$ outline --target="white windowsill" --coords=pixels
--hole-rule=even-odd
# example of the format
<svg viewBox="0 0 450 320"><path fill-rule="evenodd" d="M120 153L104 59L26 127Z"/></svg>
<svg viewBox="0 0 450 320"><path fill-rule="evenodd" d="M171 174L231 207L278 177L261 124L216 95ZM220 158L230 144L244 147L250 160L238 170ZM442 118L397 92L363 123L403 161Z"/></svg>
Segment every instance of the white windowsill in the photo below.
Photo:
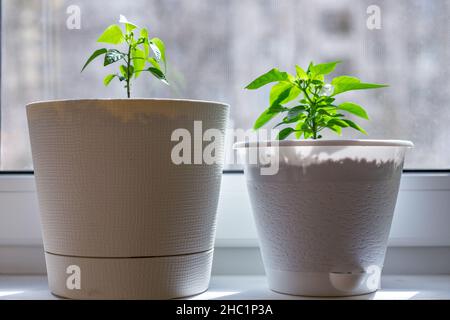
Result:
<svg viewBox="0 0 450 320"><path fill-rule="evenodd" d="M406 276L388 275L382 277L381 289L375 293L367 295L357 296L339 299L397 300L422 299L450 299L450 275L434 275L430 276L422 275ZM212 276L209 290L199 295L187 298L188 299L202 299L206 300L213 299L224 299L235 300L246 299L250 300L275 299L314 299L309 297L298 297L276 293L268 289L265 276ZM0 299L38 299L42 300L59 299L51 294L48 288L46 276L0 276Z"/></svg>

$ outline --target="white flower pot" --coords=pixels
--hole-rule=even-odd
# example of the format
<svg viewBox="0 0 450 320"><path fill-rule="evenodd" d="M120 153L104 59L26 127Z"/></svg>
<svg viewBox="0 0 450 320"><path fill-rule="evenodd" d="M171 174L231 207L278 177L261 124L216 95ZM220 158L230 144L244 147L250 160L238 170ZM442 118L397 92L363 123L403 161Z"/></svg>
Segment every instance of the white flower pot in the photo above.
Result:
<svg viewBox="0 0 450 320"><path fill-rule="evenodd" d="M175 129L186 128L193 134L194 121L202 121L203 131L213 127L224 132L229 106L219 103L183 100L132 99L128 100L82 100L39 102L27 105L27 112L38 196L40 208L49 284L52 293L63 297L88 299L119 298L137 299L182 297L199 293L208 289L215 235L216 213L222 172L223 140L216 145L218 164L175 165L171 160L171 150L179 141L171 141L171 134Z"/></svg>
<svg viewBox="0 0 450 320"><path fill-rule="evenodd" d="M318 296L344 296L371 293L378 288L403 166L405 150L413 144L407 141L383 140L322 140L318 141L290 141L270 142L266 147L253 143L239 143L234 146L246 156L247 161L245 171L264 264L270 288L275 291L295 295ZM263 160L271 159L271 165L279 168L275 175L261 175L261 169L269 166L249 162L249 152L259 151Z"/></svg>

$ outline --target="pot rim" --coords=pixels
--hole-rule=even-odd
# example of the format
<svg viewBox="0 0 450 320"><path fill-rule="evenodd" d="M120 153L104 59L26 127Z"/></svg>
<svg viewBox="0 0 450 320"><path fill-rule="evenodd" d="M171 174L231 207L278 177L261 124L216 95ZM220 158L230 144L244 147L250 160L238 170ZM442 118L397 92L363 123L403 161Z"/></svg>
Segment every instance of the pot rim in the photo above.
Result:
<svg viewBox="0 0 450 320"><path fill-rule="evenodd" d="M41 106L48 106L54 104L59 104L63 103L68 105L73 103L88 102L104 102L108 103L127 102L151 102L155 103L160 102L170 102L191 103L195 103L201 105L213 105L220 106L226 108L230 108L230 105L222 102L205 100L187 99L156 98L117 98L119 99L111 98L94 98L90 99L66 99L44 100L34 101L26 104L26 108Z"/></svg>
<svg viewBox="0 0 450 320"><path fill-rule="evenodd" d="M274 140L267 140L247 142L243 141L237 142L233 145L233 149L251 148L260 147L258 148L273 147L287 147L310 146L353 146L376 147L402 147L411 148L415 146L411 141L405 140L386 140L364 139L349 139L347 140L280 140L282 141Z"/></svg>

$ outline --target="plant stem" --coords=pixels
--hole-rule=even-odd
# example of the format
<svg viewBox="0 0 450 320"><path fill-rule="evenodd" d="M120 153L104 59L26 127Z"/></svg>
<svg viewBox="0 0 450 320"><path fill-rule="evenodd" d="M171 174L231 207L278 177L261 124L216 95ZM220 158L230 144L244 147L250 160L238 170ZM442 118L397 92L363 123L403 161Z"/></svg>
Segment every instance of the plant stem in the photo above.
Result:
<svg viewBox="0 0 450 320"><path fill-rule="evenodd" d="M311 122L310 126L312 131L312 137L315 141L317 138L317 132L318 134L316 119L315 115L316 111L315 108L316 102L313 101L309 96L305 88L300 87L300 88L304 94L304 95L309 102L311 111L309 114L310 116L311 114Z"/></svg>
<svg viewBox="0 0 450 320"><path fill-rule="evenodd" d="M314 104L313 109L313 116L312 121L313 125L312 129L313 133L313 139L316 140L318 136L317 134L318 134L316 118L316 109Z"/></svg>
<svg viewBox="0 0 450 320"><path fill-rule="evenodd" d="M126 84L127 94L127 98L130 98L131 94L130 93L131 89L130 88L130 74L131 56L131 49L132 47L130 43L127 56L127 71Z"/></svg>
<svg viewBox="0 0 450 320"><path fill-rule="evenodd" d="M305 96L312 106L314 104L313 101L312 101L307 93L306 89L302 88L300 88L303 92Z"/></svg>
<svg viewBox="0 0 450 320"><path fill-rule="evenodd" d="M314 118L313 123L313 129L312 127L313 135L313 139L316 140L317 138L317 128L316 123Z"/></svg>

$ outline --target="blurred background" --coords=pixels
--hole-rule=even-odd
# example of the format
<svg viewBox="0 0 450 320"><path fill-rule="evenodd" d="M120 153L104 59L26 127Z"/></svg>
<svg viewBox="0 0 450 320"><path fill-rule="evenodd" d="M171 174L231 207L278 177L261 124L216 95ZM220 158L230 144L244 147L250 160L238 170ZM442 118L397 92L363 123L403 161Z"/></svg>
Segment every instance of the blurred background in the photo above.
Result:
<svg viewBox="0 0 450 320"><path fill-rule="evenodd" d="M338 60L344 61L332 75L348 74L356 76L367 82L389 83L389 89L348 93L339 98L362 104L367 110L372 121L357 121L368 131L370 139L410 139L417 145L407 158L406 169L450 169L450 87L448 81L450 74L450 1L446 0L361 0L132 0L1 0L1 170L32 170L32 165L26 119L25 104L36 100L86 98L125 98L123 84L114 80L108 88L103 86L102 78L112 70L103 68L101 58L80 74L81 67L92 52L102 45L95 42L106 26L117 22L120 13L143 28L148 26L151 37L158 36L166 42L170 88L145 74L140 76L131 90L134 97L163 97L215 100L231 104L231 128L249 129L258 115L267 107L270 86L254 92L242 90L254 78L274 67L294 73L295 63L306 67L311 60L317 63ZM73 28L68 20L79 8L81 28ZM365 136L346 128L342 138L364 138ZM325 134L326 138L334 138L333 134Z"/></svg>

